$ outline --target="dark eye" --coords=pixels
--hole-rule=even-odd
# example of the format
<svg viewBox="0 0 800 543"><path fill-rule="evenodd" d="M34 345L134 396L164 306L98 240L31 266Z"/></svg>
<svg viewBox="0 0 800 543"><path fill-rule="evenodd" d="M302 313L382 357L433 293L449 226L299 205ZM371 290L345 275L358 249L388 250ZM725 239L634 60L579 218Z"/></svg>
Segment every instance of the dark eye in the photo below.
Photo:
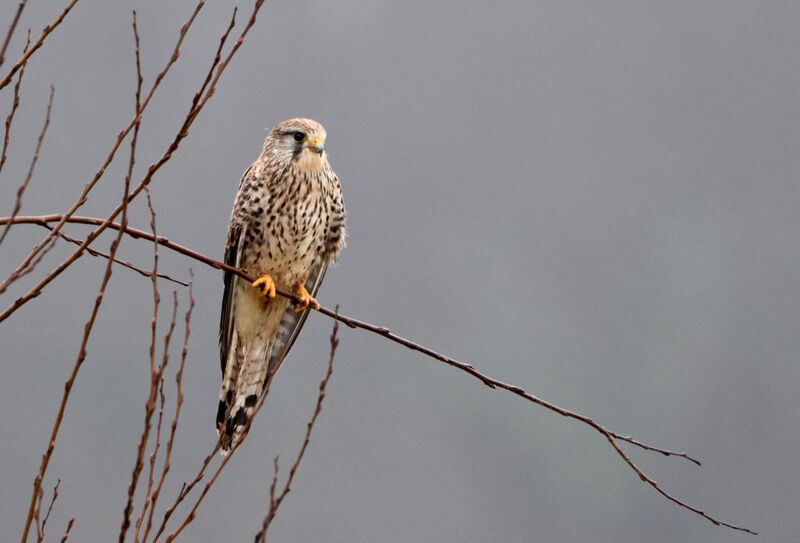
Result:
<svg viewBox="0 0 800 543"><path fill-rule="evenodd" d="M306 137L304 133L302 132L297 131L292 134L294 141L299 142L300 142L304 141Z"/></svg>

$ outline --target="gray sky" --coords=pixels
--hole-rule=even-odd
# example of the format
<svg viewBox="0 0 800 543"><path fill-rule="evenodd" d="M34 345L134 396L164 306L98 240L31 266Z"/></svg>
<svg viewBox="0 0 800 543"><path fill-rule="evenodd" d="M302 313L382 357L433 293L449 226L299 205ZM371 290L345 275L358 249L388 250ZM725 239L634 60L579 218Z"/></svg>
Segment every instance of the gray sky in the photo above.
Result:
<svg viewBox="0 0 800 543"><path fill-rule="evenodd" d="M634 450L631 455L670 492L724 520L760 531L763 541L795 541L798 530L800 421L800 287L800 153L800 4L793 2L575 2L348 2L270 2L183 146L152 183L160 233L209 255L221 257L232 199L241 174L259 152L265 129L288 116L311 116L326 125L331 162L342 180L349 215L349 247L321 290L321 303L397 331L637 438L700 457L703 467ZM752 540L677 508L638 481L598 434L370 334L344 329L328 396L306 459L271 531L275 540L348 542L475 541L727 542ZM131 117L133 76L129 10L138 9L145 77L148 83L165 61L193 2L109 2L82 0L32 61L23 81L23 100L12 134L12 155L0 181L1 214L8 214L42 124L49 83L57 86L52 122L23 213L64 211L106 155L115 134ZM117 268L72 397L45 487L63 479L49 531L54 539L72 515L76 542L115 539L144 414L150 298L148 280ZM4 377L0 382L0 426L3 430L0 505L2 540L18 537L38 461L104 267L88 255L0 328ZM186 532L186 541L251 541L264 513L273 457L280 453L285 470L301 441L325 364L330 320L312 314L251 433ZM169 502L212 445L219 379L217 326L222 284L219 273L163 250L161 268L183 278L194 268L198 300L184 385L186 398L173 471L161 499ZM137 171L140 177L169 143L203 75L234 4L209 1L144 121ZM123 152L82 213L104 216L120 195L125 161ZM0 271L4 277L44 231L20 225L0 248ZM38 32L63 2L29 2L20 25ZM142 241L125 240L120 254L147 267L152 248ZM132 210L132 223L147 228L143 199ZM1 300L4 308L31 283L23 281ZM17 2L0 7L0 22L9 20ZM11 94L0 95L0 114L6 115ZM39 269L66 255L61 247ZM19 31L10 59L22 48Z"/></svg>

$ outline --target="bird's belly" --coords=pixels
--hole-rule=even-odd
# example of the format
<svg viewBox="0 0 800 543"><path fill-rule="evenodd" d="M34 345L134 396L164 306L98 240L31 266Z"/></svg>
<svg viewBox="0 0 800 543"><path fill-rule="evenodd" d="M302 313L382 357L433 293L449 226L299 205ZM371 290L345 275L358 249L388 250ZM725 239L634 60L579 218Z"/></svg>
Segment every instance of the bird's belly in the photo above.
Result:
<svg viewBox="0 0 800 543"><path fill-rule="evenodd" d="M327 229L327 214L319 214L312 218L303 206L298 206L292 213L279 217L265 217L262 227L264 231L264 242L254 263L257 273L271 275L279 286L288 288L297 282L304 282L315 265L319 263L325 244L325 236Z"/></svg>
<svg viewBox="0 0 800 543"><path fill-rule="evenodd" d="M305 243L294 248L287 250L274 241L267 240L268 249L256 263L256 267L260 274L269 274L279 286L288 288L297 282L304 282L318 259L317 254L307 248L309 244Z"/></svg>

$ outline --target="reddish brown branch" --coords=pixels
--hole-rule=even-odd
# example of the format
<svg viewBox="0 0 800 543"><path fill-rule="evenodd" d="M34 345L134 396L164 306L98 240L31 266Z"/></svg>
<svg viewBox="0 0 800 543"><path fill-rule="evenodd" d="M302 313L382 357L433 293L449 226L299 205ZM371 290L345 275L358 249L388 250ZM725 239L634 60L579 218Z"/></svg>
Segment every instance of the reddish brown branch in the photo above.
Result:
<svg viewBox="0 0 800 543"><path fill-rule="evenodd" d="M43 141L50 123L50 118L55 90L54 86L51 85L44 124L38 137L34 153L26 176L24 180L17 190L15 203L11 217L15 217L21 208L23 196L28 185L32 178L35 167L38 161ZM0 235L0 245L4 241L13 223L10 222L5 225L4 231Z"/></svg>
<svg viewBox="0 0 800 543"><path fill-rule="evenodd" d="M172 142L158 160L150 165L146 174L136 187L129 192L124 202L125 206L150 184L155 174L172 156L179 146L183 139L187 137L190 128L205 105L214 93L219 79L232 58L243 42L247 34L255 23L257 14L263 4L263 0L256 0L253 10L239 37L225 58L221 60L221 51L228 36L233 27L233 21L221 38L218 50L203 84L193 100L192 105L183 124L176 134ZM87 246L103 232L122 210L122 203L110 213L99 227L89 234L84 243L59 265L49 273L25 294L18 299L0 315L0 323L7 318L23 305L33 298L39 295L43 289L81 256Z"/></svg>
<svg viewBox="0 0 800 543"><path fill-rule="evenodd" d="M132 507L133 495L137 486L138 480L144 464L144 458L151 429L152 416L155 410L158 394L159 386L163 378L163 373L169 361L168 351L172 335L176 324L177 310L177 294L173 292L173 309L170 324L164 340L164 352L162 360L158 366L154 366L155 352L155 330L153 334L151 344L151 369L150 374L151 378L149 395L145 407L145 424L142 432L137 450L137 458L128 491L128 501L126 505L124 518L119 537L119 542L123 543L128 528ZM159 416L157 438L151 458L149 479L146 496L150 494L153 482L152 471L159 446L160 422L161 420ZM157 322L158 294L154 288L154 329Z"/></svg>
<svg viewBox="0 0 800 543"><path fill-rule="evenodd" d="M89 338L105 294L106 289L112 274L113 259L119 246L125 228L121 227L111 246L109 253L111 257L107 263L105 272L96 296L91 313L84 327L84 331L76 360L64 386L64 392L56 415L48 445L44 452L38 473L34 481L34 486L20 543L25 543L28 536L35 506L36 497L40 492L42 482L51 458L70 394L78 373L86 357ZM127 206L123 215L123 225L127 219Z"/></svg>
<svg viewBox="0 0 800 543"><path fill-rule="evenodd" d="M119 258L113 258L114 262L119 265L135 272L144 277L150 278L152 273L136 266L130 262ZM158 272L157 277L185 287L189 287L189 283L172 277L170 275ZM58 237L74 245L81 245L82 241L68 235L63 232L59 232ZM109 255L104 252L96 250L88 246L86 250L90 255L98 258L109 259ZM48 225L44 228L53 228Z"/></svg>
<svg viewBox="0 0 800 543"><path fill-rule="evenodd" d="M314 411L311 419L307 425L304 441L291 467L287 478L281 492L276 497L276 487L278 475L278 457L276 456L273 463L274 472L269 494L269 506L268 511L262 523L262 527L255 537L255 543L264 543L267 532L282 502L291 489L291 484L298 469L310 440L311 434L316 421L321 411L322 404L325 397L328 383L332 374L334 357L339 341L337 336L338 332L338 321L334 321L334 325L330 338L330 350L326 374L319 386L319 393Z"/></svg>
<svg viewBox="0 0 800 543"><path fill-rule="evenodd" d="M190 494L192 490L205 476L205 471L213 458L220 448L220 441L218 440L212 451L204 458L200 469L193 480L188 483L183 484L175 500L166 510L164 514L160 525L151 543L156 543L161 535L164 531L169 520L174 512L183 500ZM231 455L224 459L223 463L229 459Z"/></svg>
<svg viewBox="0 0 800 543"><path fill-rule="evenodd" d="M344 316L324 307L320 307L318 311L345 324L351 328L359 328L382 336L387 339L469 373L491 388L495 388L493 381L477 372L473 366L463 363L394 334L387 328ZM255 280L243 271L178 244L163 236L156 237L157 243L173 251L196 260L216 269L233 273L250 283ZM684 452L678 452L653 446L614 432L609 432L613 437L641 448L667 456L681 457L701 466L699 461ZM13 222L19 223L43 225L59 221L62 216L58 214L37 216L18 216ZM152 234L128 226L125 230L126 234L135 239L154 240ZM74 216L68 222L77 224L96 225L102 224L103 219L80 216ZM277 294L295 303L300 301L293 293L277 289ZM567 416L568 411L559 408L551 409L562 415ZM120 228L119 223L113 223L108 226L116 231ZM0 217L0 226L8 221L9 217ZM549 404L542 406L550 409Z"/></svg>
<svg viewBox="0 0 800 543"><path fill-rule="evenodd" d="M14 17L10 25L3 43L0 47L0 66L2 66L5 60L5 55L10 42L28 0L21 0L18 6Z"/></svg>
<svg viewBox="0 0 800 543"><path fill-rule="evenodd" d="M49 442L42 459L38 473L34 481L34 487L25 524L21 538L21 543L26 543L32 519L36 496L40 492L42 483L54 449L71 390L87 354L88 341L90 336L112 274L115 256L127 227L127 198L135 160L136 146L141 117L137 116L131 147L128 169L124 182L122 198L122 214L120 228L111 245L104 275L97 293L92 311L84 327L84 332L77 357L72 370L65 384L64 391L52 429Z"/></svg>
<svg viewBox="0 0 800 543"><path fill-rule="evenodd" d="M84 187L81 194L63 216L64 220L59 221L50 233L41 242L34 246L29 253L18 266L0 285L0 295L6 290L9 285L30 271L53 246L56 236L68 218L72 216L87 200L89 194L102 177L115 156L117 151L126 137L140 120L149 103L162 81L179 57L180 48L188 32L204 4L204 0L199 0L190 16L182 25L174 48L166 64L157 75L147 95L141 101L141 106L132 119L118 134L109 152L92 178Z"/></svg>
<svg viewBox="0 0 800 543"><path fill-rule="evenodd" d="M63 535L60 543L66 543L69 537L70 532L74 524L75 520L74 518L70 518L67 525L66 529Z"/></svg>
<svg viewBox="0 0 800 543"><path fill-rule="evenodd" d="M67 4L51 23L44 27L40 35L34 43L32 47L28 48L17 62L6 74L0 81L0 90L6 86L21 67L26 64L28 60L43 44L45 40L54 29L60 25L63 20L77 2L79 0L70 0ZM21 8L18 10L21 12Z"/></svg>
<svg viewBox="0 0 800 543"><path fill-rule="evenodd" d="M43 496L43 491L41 486L38 491L38 495L36 497L36 502L33 513L33 519L37 534L37 540L39 539L39 535L41 531L40 513Z"/></svg>
<svg viewBox="0 0 800 543"><path fill-rule="evenodd" d="M118 541L123 543L127 532L130 526L130 519L133 509L133 499L144 462L144 458L150 433L152 415L155 408L158 387L162 376L161 372L157 371L155 362L156 352L158 313L160 301L160 294L158 288L158 255L157 244L154 243L153 267L151 277L153 296L153 316L151 320L151 339L149 351L150 367L150 387L148 396L145 406L145 421L138 445L136 461L131 476ZM140 127L142 106L141 99L141 92L142 80L140 61L140 45L138 31L136 24L136 14L134 10L132 24L134 43L136 78L135 107L136 119L133 136L131 142L131 151L128 172L126 176L126 190L123 196L123 203L127 204L127 197L135 162L135 151ZM174 300L171 323L165 338L164 365L166 365L169 342L175 326L177 311L177 296ZM150 223L152 234L156 237L156 228L155 215L148 195L148 204L151 215Z"/></svg>
<svg viewBox="0 0 800 543"><path fill-rule="evenodd" d="M176 386L176 395L175 412L172 420L159 480L148 498L149 504L148 518L141 541L146 542L151 528L155 508L164 482L171 467L170 460L183 400L182 387L182 377L188 350L191 318L195 303L192 288L193 275L190 268L189 299L189 306L184 316L184 337L179 366L175 376ZM141 523L140 517L134 540L138 542L138 530ZM147 510L148 503L146 503L141 515Z"/></svg>
<svg viewBox="0 0 800 543"><path fill-rule="evenodd" d="M64 386L64 392L56 415L48 445L44 452L38 473L34 480L34 487L29 505L28 513L21 538L21 543L26 543L28 536L35 506L36 497L40 491L42 482L55 447L58 435L70 394L78 373L86 357L88 342L108 285L112 274L113 259L119 246L125 228L121 227L111 246L109 253L111 257L107 262L106 269L95 299L91 313L84 327L84 331L76 360ZM127 219L127 206L123 215L123 224Z"/></svg>
<svg viewBox="0 0 800 543"><path fill-rule="evenodd" d="M12 108L9 114L5 119L4 134L2 152L0 152L0 172L1 174L7 158L7 153L10 142L10 138L11 126L20 103L20 88L25 70L25 65L23 65L18 74L13 90ZM24 50L25 52L30 45L30 30L28 31L27 42Z"/></svg>
<svg viewBox="0 0 800 543"><path fill-rule="evenodd" d="M184 483L177 497L170 507L166 510L159 528L154 537L153 543L157 542L159 537L164 531L171 516L180 504L191 492L198 483L203 480L207 468L214 456L221 449L221 435L213 449L204 459L201 467L195 477L188 485ZM202 491L190 510L177 529L166 538L166 543L171 543L196 516L196 512L202 502L226 465L237 451L242 442L241 440L238 445L227 453L209 481L204 486ZM248 418L245 425L249 426L253 419L262 407L271 387L272 378L273 374L269 374L267 378L260 400L253 412Z"/></svg>
<svg viewBox="0 0 800 543"><path fill-rule="evenodd" d="M156 388L158 392L159 408L154 448L149 457L148 477L144 503L139 517L136 522L134 541L138 541L138 533L147 508L154 481L155 462L160 448L160 440L165 399L163 390L164 380L164 372L169 360L169 344L176 322L178 302L177 293L173 290L173 311L168 333L165 338L163 356L157 370L155 364L156 331L160 296L157 279L158 262L159 258L158 249L158 244L153 242L153 269L151 275L153 298L153 317L151 323L150 366L150 395L146 405L145 427L140 440L140 454L137 461L137 467L141 468L150 427L150 421L155 408ZM153 236L157 238L156 217L149 188L146 192L147 205L150 215L150 226ZM124 540L124 529L120 534L120 543ZM134 11L134 32L136 35L135 18Z"/></svg>
<svg viewBox="0 0 800 543"><path fill-rule="evenodd" d="M39 509L40 509L42 493L40 488L40 493L34 517L37 531L37 543L41 543L44 542L46 525L48 521L53 508L54 504L58 497L58 489L61 481L59 478L53 489L52 497L47 511L40 524L39 519Z"/></svg>
<svg viewBox="0 0 800 543"><path fill-rule="evenodd" d="M606 438L614 451L637 475L640 479L666 498L681 507L696 513L714 524L753 534L751 530L723 522L679 500L662 489L657 482L645 474L618 445L618 441L626 442L646 450L660 453L666 456L677 456L699 464L699 462L686 454L648 445L629 437L609 430L585 415L565 409L531 394L520 387L494 379L476 370L473 365L459 361L395 334L389 329L345 316L321 306L319 312L350 327L366 330L458 369L477 379L490 388L504 390L565 417L574 419L591 427ZM180 245L164 237L158 237L157 242L163 246L220 270L230 271L248 282L255 280L242 271ZM59 214L50 216L18 217L15 222L38 224L60 220ZM132 237L153 240L152 236L146 232L126 227L125 232ZM102 219L86 217L73 217L72 222L84 224L98 224ZM291 293L278 290L277 294L296 303L300 301ZM0 218L1 225L9 218ZM111 228L119 229L121 225L115 224Z"/></svg>
<svg viewBox="0 0 800 543"><path fill-rule="evenodd" d="M180 525L166 538L165 543L172 543L180 534L196 517L197 510L225 467L244 441L240 441L237 445L226 454L211 478L207 481L188 514L184 518ZM205 459L200 471L190 485L183 487L180 494L168 512L170 516L180 502L190 493L193 486L203 478L204 472L212 457L220 447L221 437L217 442L211 454ZM248 428L253 419L262 408L271 386L273 374L268 375L261 397L252 414L250 414L245 424ZM153 543L155 543L165 527L168 517L166 513L164 519ZM307 444L306 440L303 450Z"/></svg>
<svg viewBox="0 0 800 543"><path fill-rule="evenodd" d="M211 488L218 478L221 472L233 456L234 450L226 456L225 456L209 481L205 484L201 493L195 502L192 508L177 529L166 537L165 543L172 543L189 523L190 524L196 517L196 513L199 506ZM218 448L216 446L212 456ZM155 540L154 538L154 543L158 537L158 533Z"/></svg>
<svg viewBox="0 0 800 543"><path fill-rule="evenodd" d="M177 293L173 291L173 306L172 315L169 327L164 339L163 353L161 361L157 367L155 363L156 353L156 338L158 314L160 299L157 280L158 257L158 243L153 243L154 259L152 278L153 302L153 317L151 322L150 365L150 391L145 407L145 425L140 439L136 466L135 466L129 491L128 507L131 507L133 495L143 464L150 431L152 418L158 397L160 407L157 423L156 437L153 451L150 456L148 482L145 494L145 500L140 517L137 521L136 537L148 504L154 481L153 477L155 462L160 446L160 440L164 403L163 384L165 371L169 361L169 351L171 339L176 325L177 310L178 304ZM148 190L147 197L148 207L150 214L150 224L154 239L156 236L156 217ZM119 542L123 543L128 526L127 522L132 509L126 509L126 515L120 533Z"/></svg>
<svg viewBox="0 0 800 543"><path fill-rule="evenodd" d="M166 538L165 543L172 543L180 534L196 517L197 510L227 464L237 451L242 442L235 446L223 459L208 482L204 486L202 492L195 501L191 509L178 527ZM196 484L203 479L205 470L213 456L220 449L220 440L218 440L213 450L205 459L199 472L189 485L184 484L176 500L165 514L160 527L153 541L155 543L164 530L169 518L178 506L188 495ZM282 494L281 501L286 494L310 439L310 434L321 408L321 402L324 397L324 386L322 388L312 420L307 428L305 440L297 459L291 470L286 488ZM246 423L247 427L261 409L269 392L273 375L269 375L267 379L263 393L253 413L248 418ZM332 339L332 351L329 360L329 369L323 382L326 386L330 376L335 348L339 344L335 334L339 327L335 324Z"/></svg>

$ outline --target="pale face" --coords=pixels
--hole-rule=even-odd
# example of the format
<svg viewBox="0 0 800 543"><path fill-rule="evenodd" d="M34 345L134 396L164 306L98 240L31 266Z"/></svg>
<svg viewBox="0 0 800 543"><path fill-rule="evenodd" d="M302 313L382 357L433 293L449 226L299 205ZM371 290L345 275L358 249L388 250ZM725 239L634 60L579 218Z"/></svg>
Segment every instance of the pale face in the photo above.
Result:
<svg viewBox="0 0 800 543"><path fill-rule="evenodd" d="M326 163L325 150L326 132L323 126L315 121L308 119L292 119L278 124L271 131L265 143L265 151L282 162L295 161L306 167L313 168L321 167Z"/></svg>

